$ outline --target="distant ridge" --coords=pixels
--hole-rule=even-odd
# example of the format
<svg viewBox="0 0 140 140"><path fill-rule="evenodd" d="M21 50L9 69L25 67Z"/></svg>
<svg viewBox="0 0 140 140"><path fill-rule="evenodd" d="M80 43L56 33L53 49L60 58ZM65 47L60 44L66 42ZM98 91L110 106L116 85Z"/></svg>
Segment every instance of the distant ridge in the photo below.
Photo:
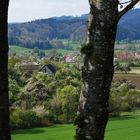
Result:
<svg viewBox="0 0 140 140"><path fill-rule="evenodd" d="M88 15L86 14L79 17L68 16L56 17L45 19L36 20L31 22L21 23L10 23L9 26L9 44L14 45L19 45L23 47L32 48L36 46L42 49L47 49L51 48L49 41L53 39L65 39L76 40L81 42L86 39L87 23L87 19ZM120 41L123 40L131 41L136 40L140 40L140 9L134 9L125 14L122 18L119 23L118 28L116 40ZM43 47L47 46L47 48Z"/></svg>

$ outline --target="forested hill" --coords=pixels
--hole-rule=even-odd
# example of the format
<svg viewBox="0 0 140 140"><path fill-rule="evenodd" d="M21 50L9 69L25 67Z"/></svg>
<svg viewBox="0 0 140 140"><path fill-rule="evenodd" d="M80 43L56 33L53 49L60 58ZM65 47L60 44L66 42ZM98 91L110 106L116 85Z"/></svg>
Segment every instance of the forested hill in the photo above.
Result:
<svg viewBox="0 0 140 140"><path fill-rule="evenodd" d="M30 22L14 24L9 24L9 43L12 45L19 45L24 47L31 48L37 47L43 49L47 49L52 48L52 46L50 42L50 40L57 39L69 39L74 40L81 41L85 40L86 37L87 15L82 15L81 17L77 17L67 16L57 17L46 19L37 20ZM136 40L140 40L140 9L134 9L129 12L120 20L118 28L117 36L116 40L129 40L127 41Z"/></svg>
<svg viewBox="0 0 140 140"><path fill-rule="evenodd" d="M128 13L123 16L119 23L117 34L117 40L140 40L140 9L135 9L128 12Z"/></svg>

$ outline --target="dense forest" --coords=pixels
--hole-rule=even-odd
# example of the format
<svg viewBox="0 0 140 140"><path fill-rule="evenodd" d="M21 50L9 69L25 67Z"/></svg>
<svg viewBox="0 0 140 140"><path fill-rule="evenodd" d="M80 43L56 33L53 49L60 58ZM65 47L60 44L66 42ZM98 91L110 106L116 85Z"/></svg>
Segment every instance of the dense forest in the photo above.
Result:
<svg viewBox="0 0 140 140"><path fill-rule="evenodd" d="M66 39L67 39L80 42L84 42L86 39L87 21L88 15L83 15L80 17L66 16L50 18L48 19L42 19L24 23L9 24L9 41L10 45L19 45L23 47L30 48L38 47L38 48L42 49L61 48L65 48L64 44L59 40ZM116 40L120 41L124 40L129 42L134 41L140 40L140 28L139 30L140 21L138 20L140 17L140 9L134 9L129 12L120 20L118 28Z"/></svg>

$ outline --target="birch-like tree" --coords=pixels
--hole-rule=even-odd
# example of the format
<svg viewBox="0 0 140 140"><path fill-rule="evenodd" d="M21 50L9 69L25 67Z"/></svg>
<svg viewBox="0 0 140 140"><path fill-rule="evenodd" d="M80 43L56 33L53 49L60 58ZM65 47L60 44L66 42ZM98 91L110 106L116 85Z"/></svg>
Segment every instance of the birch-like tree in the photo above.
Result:
<svg viewBox="0 0 140 140"><path fill-rule="evenodd" d="M8 8L9 0L0 0L0 140L11 140L10 134L9 119L9 105L8 88L8 35L7 31L8 29L7 22L8 12Z"/></svg>
<svg viewBox="0 0 140 140"><path fill-rule="evenodd" d="M114 54L114 46L117 28L118 22L121 17L128 11L136 5L140 0L119 1L117 0L89 0L90 8L90 12L88 20L88 39L86 44L82 46L81 52L85 55L84 60L84 64L82 68L82 76L83 84L81 92L77 116L75 120L75 124L77 124L76 135L76 140L103 140L106 126L109 116L109 96L110 88L114 72L114 66L113 62Z"/></svg>

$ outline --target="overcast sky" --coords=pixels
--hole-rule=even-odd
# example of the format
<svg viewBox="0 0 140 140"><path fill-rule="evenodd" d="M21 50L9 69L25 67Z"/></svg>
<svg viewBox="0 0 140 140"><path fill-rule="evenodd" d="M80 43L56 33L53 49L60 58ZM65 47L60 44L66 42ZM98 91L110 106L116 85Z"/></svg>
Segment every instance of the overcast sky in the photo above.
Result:
<svg viewBox="0 0 140 140"><path fill-rule="evenodd" d="M87 13L89 12L89 9L88 0L10 0L9 17L9 22L22 22L29 21L37 19L46 18L56 16L69 15L73 15L75 16ZM140 8L140 4L138 4L139 6Z"/></svg>

